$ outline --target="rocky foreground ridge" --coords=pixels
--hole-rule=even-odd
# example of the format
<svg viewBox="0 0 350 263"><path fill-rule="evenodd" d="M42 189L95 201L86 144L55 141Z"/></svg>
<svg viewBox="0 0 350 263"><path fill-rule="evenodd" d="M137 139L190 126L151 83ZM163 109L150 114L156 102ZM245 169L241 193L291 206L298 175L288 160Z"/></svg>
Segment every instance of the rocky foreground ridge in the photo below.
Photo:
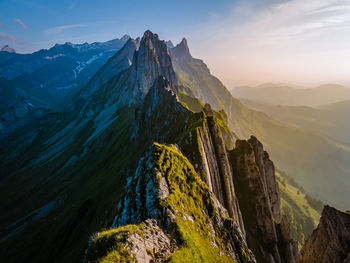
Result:
<svg viewBox="0 0 350 263"><path fill-rule="evenodd" d="M309 237L300 252L299 263L315 263L317 262L322 263L329 262L350 263L350 212L343 212L329 206L325 206L322 215L320 222L318 226Z"/></svg>

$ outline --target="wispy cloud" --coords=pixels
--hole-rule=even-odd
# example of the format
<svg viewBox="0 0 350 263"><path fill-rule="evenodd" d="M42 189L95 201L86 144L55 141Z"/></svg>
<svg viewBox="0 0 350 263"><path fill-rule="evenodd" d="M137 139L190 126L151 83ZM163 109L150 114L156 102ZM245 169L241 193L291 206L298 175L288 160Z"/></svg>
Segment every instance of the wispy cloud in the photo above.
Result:
<svg viewBox="0 0 350 263"><path fill-rule="evenodd" d="M15 41L17 40L16 36L8 34L6 34L2 32L0 32L0 40L5 41Z"/></svg>
<svg viewBox="0 0 350 263"><path fill-rule="evenodd" d="M313 81L318 82L350 78L348 69L350 68L350 0L284 0L283 3L271 0L269 5L262 5L258 3L245 1L239 6L234 6L232 10L226 14L221 14L220 18L201 26L193 36L195 43L202 43L198 48L198 56L202 57L213 65L213 71L223 79L232 83L236 80L242 84L247 81L261 82L266 81L284 81L293 80L309 82ZM215 57L211 56L211 49L215 49Z"/></svg>
<svg viewBox="0 0 350 263"><path fill-rule="evenodd" d="M90 24L69 24L71 25L66 25L58 26L46 29L44 32L44 33L48 35L51 34L57 34L69 29L85 27L90 26Z"/></svg>
<svg viewBox="0 0 350 263"><path fill-rule="evenodd" d="M28 28L26 24L20 19L18 18L16 18L13 20L22 26L24 30L28 30Z"/></svg>
<svg viewBox="0 0 350 263"><path fill-rule="evenodd" d="M309 34L316 34L325 29L334 29L342 27L350 22L350 1L334 0L327 1L321 0L308 1L302 0L292 0L281 4L273 5L266 10L257 13L255 21L254 20L247 26L253 36L271 38L272 40L285 38L289 40L291 37L302 36L309 36Z"/></svg>

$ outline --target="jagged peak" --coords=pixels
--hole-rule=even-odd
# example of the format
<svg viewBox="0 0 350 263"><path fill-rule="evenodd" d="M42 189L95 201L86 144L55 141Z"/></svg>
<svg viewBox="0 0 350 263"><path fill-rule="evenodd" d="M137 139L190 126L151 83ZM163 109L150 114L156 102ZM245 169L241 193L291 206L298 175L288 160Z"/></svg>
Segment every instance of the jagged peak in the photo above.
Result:
<svg viewBox="0 0 350 263"><path fill-rule="evenodd" d="M183 38L181 42L178 44L172 49L171 50L172 54L175 58L176 59L187 59L192 58L192 57L190 53L188 45L187 40L186 38Z"/></svg>
<svg viewBox="0 0 350 263"><path fill-rule="evenodd" d="M168 40L167 42L166 40L166 44L169 49L174 48L174 45L171 40Z"/></svg>
<svg viewBox="0 0 350 263"><path fill-rule="evenodd" d="M146 30L144 33L144 34L141 41L145 41L149 39L153 39L152 40L156 39L156 40L160 41L158 34L156 34L149 30Z"/></svg>
<svg viewBox="0 0 350 263"><path fill-rule="evenodd" d="M170 53L165 42L165 41L159 39L158 35L153 33L148 29L144 34L140 42L140 45L138 49L135 53L133 59L133 65L131 70L133 75L133 79L136 79L136 84L138 88L144 96L148 91L153 84L155 79L162 74L173 85L177 86L177 81L175 73L172 64Z"/></svg>
<svg viewBox="0 0 350 263"><path fill-rule="evenodd" d="M15 49L12 48L8 45L6 45L2 47L0 51L4 52L15 53L16 53Z"/></svg>
<svg viewBox="0 0 350 263"><path fill-rule="evenodd" d="M186 47L188 50L188 47L187 40L184 36L182 40L178 45Z"/></svg>
<svg viewBox="0 0 350 263"><path fill-rule="evenodd" d="M130 35L126 34L124 35L119 39L122 41L126 41L131 38Z"/></svg>

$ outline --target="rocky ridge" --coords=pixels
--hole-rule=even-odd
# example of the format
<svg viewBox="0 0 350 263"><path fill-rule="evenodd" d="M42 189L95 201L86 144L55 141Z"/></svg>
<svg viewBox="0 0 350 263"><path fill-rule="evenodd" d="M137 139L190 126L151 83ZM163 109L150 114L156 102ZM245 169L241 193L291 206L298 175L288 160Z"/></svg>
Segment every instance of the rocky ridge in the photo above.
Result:
<svg viewBox="0 0 350 263"><path fill-rule="evenodd" d="M132 261L139 262L163 262L170 258L176 262L183 262L189 256L188 260L198 260L204 256L204 260L209 262L211 258L218 262L255 262L254 256L248 248L238 225L230 219L227 211L208 188L200 179L193 167L175 146L169 146L154 144L145 157L141 158L135 174L129 181L126 194L120 203L119 211L113 225L122 227L97 234L92 243L87 255L87 261L91 262L112 257L109 246L103 246L104 252L95 250L99 248L101 240L110 239L111 246L118 247L114 242L119 242L123 244L122 249L126 250ZM126 223L141 224L136 227L142 229L138 239L143 239L137 250L129 248L131 243L134 248L136 243L133 232L129 231L126 243L118 238ZM149 225L151 221L155 226L150 234L144 234L144 225ZM118 258L122 260L126 258L122 256ZM187 254L190 249L191 255Z"/></svg>
<svg viewBox="0 0 350 263"><path fill-rule="evenodd" d="M350 212L343 212L329 206L325 206L323 210L319 225L308 238L305 243L300 252L299 261L301 263L324 263L329 262L350 263Z"/></svg>
<svg viewBox="0 0 350 263"><path fill-rule="evenodd" d="M275 172L273 164L268 155L263 149L262 144L253 136L248 140L237 140L235 149L229 153L230 155L235 176L234 181L237 192L238 199L242 209L243 219L247 233L247 241L258 261L265 262L296 262L298 254L298 250L297 243L293 241L290 232L288 219L284 216L281 216L280 207L279 191L275 176Z"/></svg>

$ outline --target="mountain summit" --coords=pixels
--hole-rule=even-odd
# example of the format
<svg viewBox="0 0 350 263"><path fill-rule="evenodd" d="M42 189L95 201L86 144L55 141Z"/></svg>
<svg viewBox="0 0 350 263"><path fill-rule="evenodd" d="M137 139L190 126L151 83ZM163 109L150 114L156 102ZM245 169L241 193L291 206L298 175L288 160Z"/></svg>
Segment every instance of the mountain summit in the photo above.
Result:
<svg viewBox="0 0 350 263"><path fill-rule="evenodd" d="M176 59L187 59L192 58L191 54L190 53L186 38L183 38L181 42L174 47L171 51Z"/></svg>
<svg viewBox="0 0 350 263"><path fill-rule="evenodd" d="M4 46L0 49L0 53L1 52L16 53L15 49L12 48L7 45Z"/></svg>

